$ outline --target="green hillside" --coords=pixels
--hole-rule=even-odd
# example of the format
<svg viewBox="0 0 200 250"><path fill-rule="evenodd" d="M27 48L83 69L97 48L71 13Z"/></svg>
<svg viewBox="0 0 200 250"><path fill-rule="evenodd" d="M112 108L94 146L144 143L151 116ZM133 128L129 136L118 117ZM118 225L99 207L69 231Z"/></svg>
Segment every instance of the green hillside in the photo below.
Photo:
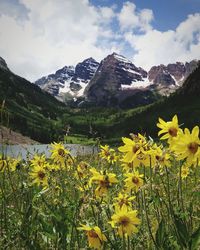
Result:
<svg viewBox="0 0 200 250"><path fill-rule="evenodd" d="M180 123L184 123L184 126L191 128L195 125L200 123L200 65L188 78L181 89L169 97L150 105L129 110L101 108L78 108L70 109L50 95L44 92L38 87L32 84L26 80L8 71L0 69L0 103L5 102L4 115L1 119L5 125L10 127L14 130L19 132L41 142L51 142L55 140L63 139L68 127L70 127L67 139L67 142L77 142L86 141L90 138L99 138L102 143L115 143L120 142L120 137L138 132L145 133L155 138L157 135L157 129L156 124L159 116L167 120L172 118L174 114L178 115Z"/></svg>
<svg viewBox="0 0 200 250"><path fill-rule="evenodd" d="M154 137L157 136L157 129L156 125L159 116L167 120L170 120L174 114L177 114L179 118L180 124L184 123L184 127L188 127L191 128L196 125L200 125L200 64L199 67L189 76L180 89L169 97L162 100L151 105L145 107L127 111L122 113L120 117L117 114L113 120L113 136L121 136L129 134L131 132L139 132L146 133Z"/></svg>
<svg viewBox="0 0 200 250"><path fill-rule="evenodd" d="M129 133L145 133L155 138L157 137L157 129L156 125L159 116L169 121L176 113L178 115L180 123L187 127L191 128L196 125L200 124L200 65L188 78L181 89L169 97L161 99L161 100L150 105L127 110L117 109L93 108L75 109L70 113L64 114L62 118L63 122L71 125L73 133L82 134L89 137L99 137L102 143L119 143L122 136L129 135Z"/></svg>
<svg viewBox="0 0 200 250"><path fill-rule="evenodd" d="M29 136L34 139L41 142L47 142L57 138L61 133L61 125L59 119L62 113L66 108L62 103L58 101L50 95L42 91L40 88L24 79L14 74L8 70L0 69L0 94L1 114L1 122L5 125L12 128L13 130L18 131L25 135Z"/></svg>

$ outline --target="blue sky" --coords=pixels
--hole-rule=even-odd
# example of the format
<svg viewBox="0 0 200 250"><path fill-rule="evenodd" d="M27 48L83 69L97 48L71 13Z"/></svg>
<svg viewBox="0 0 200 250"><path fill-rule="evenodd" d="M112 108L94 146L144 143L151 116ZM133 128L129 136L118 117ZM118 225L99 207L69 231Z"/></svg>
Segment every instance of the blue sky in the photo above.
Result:
<svg viewBox="0 0 200 250"><path fill-rule="evenodd" d="M65 65L74 65L90 56L100 61L109 54L116 52L125 56L129 59L137 66L143 67L145 70L149 70L151 66L162 64L166 64L178 61L186 62L195 59L200 59L200 0L130 0L128 1L116 0L22 0L0 0L0 56L6 60L11 70L20 75L32 81L50 73L54 72Z"/></svg>
<svg viewBox="0 0 200 250"><path fill-rule="evenodd" d="M179 23L187 18L188 14L199 12L200 12L200 1L198 0L143 0L130 0L130 2L135 3L138 9L141 9L148 8L153 10L155 18L154 23L154 27L162 31L165 31L169 29L175 29ZM119 11L122 7L125 1L121 0L90 0L91 3L95 5L102 6L111 6L115 4L117 4L118 9Z"/></svg>

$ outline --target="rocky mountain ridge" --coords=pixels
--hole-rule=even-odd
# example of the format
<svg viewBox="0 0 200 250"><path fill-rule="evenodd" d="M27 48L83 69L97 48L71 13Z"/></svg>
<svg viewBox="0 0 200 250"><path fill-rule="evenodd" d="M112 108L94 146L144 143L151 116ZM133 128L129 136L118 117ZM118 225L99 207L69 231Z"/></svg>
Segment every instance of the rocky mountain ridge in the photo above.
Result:
<svg viewBox="0 0 200 250"><path fill-rule="evenodd" d="M61 100L65 100L65 98L70 97L77 97L82 96L85 88L93 76L97 69L99 65L99 63L92 58L88 58L82 62L77 64L76 67L72 66L65 66L62 68L56 71L55 74L51 74L47 76L41 78L36 81L35 84L39 86L43 89L51 94Z"/></svg>
<svg viewBox="0 0 200 250"><path fill-rule="evenodd" d="M145 99L145 91L152 92L151 94L168 95L180 87L191 72L197 67L198 61L194 60L190 62L183 63L179 62L163 65L153 66L147 73L143 68L135 66L132 62L123 56L116 53L113 53L105 58L99 63L91 57L79 63L75 66L66 66L58 70L53 74L41 78L35 82L40 87L62 101L75 101L79 99L96 104L109 106L109 105L123 102L128 96L129 100L134 94L142 91L142 95ZM142 100L140 104L144 104Z"/></svg>
<svg viewBox="0 0 200 250"><path fill-rule="evenodd" d="M1 57L0 58L0 69L4 70L9 71L9 69L5 60Z"/></svg>

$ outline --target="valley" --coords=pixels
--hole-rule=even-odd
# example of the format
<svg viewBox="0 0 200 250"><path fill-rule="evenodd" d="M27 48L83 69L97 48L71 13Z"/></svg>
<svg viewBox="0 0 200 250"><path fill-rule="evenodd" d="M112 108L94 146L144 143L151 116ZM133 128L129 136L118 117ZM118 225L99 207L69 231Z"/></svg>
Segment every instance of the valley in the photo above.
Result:
<svg viewBox="0 0 200 250"><path fill-rule="evenodd" d="M52 86L49 82L51 89L41 89L43 78L40 80L40 84L33 84L11 72L7 66L6 61L1 61L0 75L1 93L0 97L1 109L1 124L21 133L25 136L42 143L48 143L61 140L67 143L89 144L106 143L114 145L119 143L122 136L127 136L131 133L145 133L153 138L157 138L157 130L155 124L159 116L169 120L174 114L178 114L180 121L184 121L187 116L187 122L186 126L191 127L195 124L200 124L200 103L199 99L200 73L200 68L197 61L193 61L183 68L183 64L175 64L181 70L179 71L171 66L163 66L152 68L149 74L150 80L156 82L147 86L144 80L144 87L141 87L142 81L148 75L143 69L135 68L134 74L138 81L133 82L133 71L131 74L119 71L119 64L118 59L123 59L115 54L110 56L98 65L92 58L84 62L86 66L82 68L79 63L77 71L76 80L81 73L83 80L88 83L84 88L84 95L79 97L71 96L70 100L63 102L52 90ZM172 94L162 95L160 91L167 87L170 93L171 86L161 73L164 69L166 74L167 67L176 77L176 89L173 89ZM189 76L178 88L177 81L183 78L183 72ZM92 77L91 69L99 71ZM128 61L128 67L136 67ZM104 71L104 81L103 83L101 71ZM65 70L65 76L70 72ZM60 70L55 75L60 76ZM135 84L140 87L131 87ZM61 87L56 82L56 87ZM120 82L127 83L120 85Z"/></svg>

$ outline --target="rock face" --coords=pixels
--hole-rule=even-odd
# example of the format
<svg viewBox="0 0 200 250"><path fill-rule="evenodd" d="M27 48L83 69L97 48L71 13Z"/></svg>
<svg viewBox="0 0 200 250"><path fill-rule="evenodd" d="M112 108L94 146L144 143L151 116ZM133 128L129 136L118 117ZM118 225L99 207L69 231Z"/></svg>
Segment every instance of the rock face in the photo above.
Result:
<svg viewBox="0 0 200 250"><path fill-rule="evenodd" d="M166 66L162 64L162 65L157 66L153 66L148 73L148 78L150 82L151 80L154 84L173 85L181 85L181 83L185 77L186 78L196 67L197 63L197 61L192 61L189 63L184 64L180 62L178 62L173 64L169 64Z"/></svg>
<svg viewBox="0 0 200 250"><path fill-rule="evenodd" d="M92 77L95 73L99 63L97 62L92 58L88 58L82 62L77 64L76 67L70 66L66 66L56 71L55 74L51 74L47 76L41 78L35 82L35 83L43 89L59 99L63 100L64 99L68 96L69 97L77 97L82 95L85 88Z"/></svg>
<svg viewBox="0 0 200 250"><path fill-rule="evenodd" d="M1 69L9 71L9 69L7 65L5 60L1 57L0 58L0 67Z"/></svg>
<svg viewBox="0 0 200 250"><path fill-rule="evenodd" d="M148 73L148 77L149 81L153 83L155 85L153 86L156 91L162 95L168 95L173 92L181 86L185 80L193 71L197 66L198 65L198 61L197 60L193 60L193 61L184 64L180 62L177 62L173 64L168 64L166 67L165 65L153 66Z"/></svg>
<svg viewBox="0 0 200 250"><path fill-rule="evenodd" d="M81 62L83 63L78 63L75 68L75 75L74 80L77 80L79 78L86 82L92 78L97 69L99 65L100 64L91 57Z"/></svg>
<svg viewBox="0 0 200 250"><path fill-rule="evenodd" d="M147 78L147 72L141 68L136 67L132 62L126 59L126 58L115 53L108 56L103 60L101 62L94 76L86 88L84 94L86 97L87 101L95 103L97 105L103 105L109 106L113 104L118 104L119 94L124 86L129 87L134 86L134 83L144 81L144 78Z"/></svg>
<svg viewBox="0 0 200 250"><path fill-rule="evenodd" d="M75 106L85 104L100 106L132 106L141 104L142 105L151 103L161 96L168 96L179 88L185 80L194 70L198 64L197 60L185 63L178 62L164 65L153 66L148 72L141 68L136 66L129 60L124 57L124 56L113 53L105 58L99 63L92 58L89 58L78 64L75 67L71 66L66 66L56 71L55 74L51 74L36 81L36 84L60 100L71 104Z"/></svg>

